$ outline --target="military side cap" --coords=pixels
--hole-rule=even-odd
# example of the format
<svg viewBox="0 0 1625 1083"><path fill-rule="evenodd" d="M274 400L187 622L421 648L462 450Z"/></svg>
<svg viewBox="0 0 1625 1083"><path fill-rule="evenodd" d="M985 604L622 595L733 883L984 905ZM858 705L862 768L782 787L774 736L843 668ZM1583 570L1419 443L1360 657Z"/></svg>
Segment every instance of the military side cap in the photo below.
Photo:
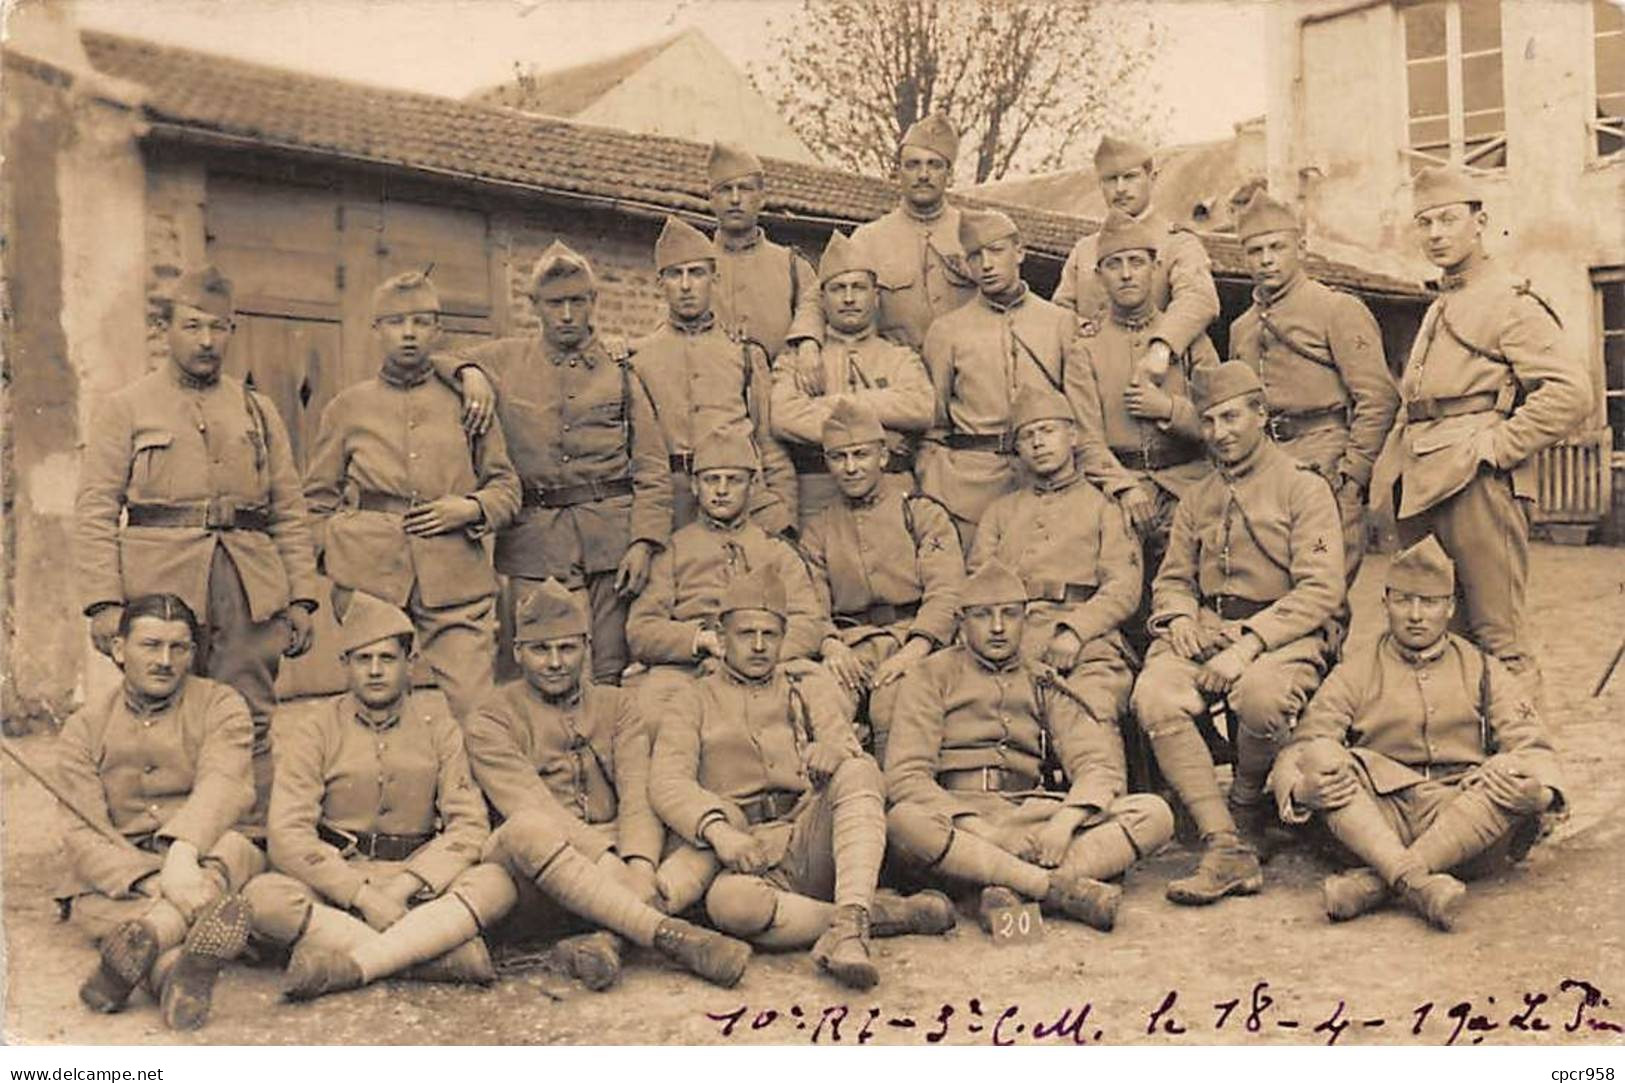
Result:
<svg viewBox="0 0 1625 1083"><path fill-rule="evenodd" d="M413 637L416 633L411 619L399 608L357 589L351 597L342 622L339 626L339 652L342 657L357 649L382 640L402 636Z"/></svg>
<svg viewBox="0 0 1625 1083"><path fill-rule="evenodd" d="M1097 178L1114 176L1146 165L1154 159L1153 149L1137 140L1129 138L1120 138L1107 134L1102 138L1095 151L1094 162Z"/></svg>
<svg viewBox="0 0 1625 1083"><path fill-rule="evenodd" d="M820 283L824 283L839 275L856 271L865 271L873 275L877 273L874 260L868 255L867 246L857 243L839 230L833 231L820 259L818 270Z"/></svg>
<svg viewBox="0 0 1625 1083"><path fill-rule="evenodd" d="M595 275L587 258L556 238L540 255L533 266L531 277L531 296L537 299L562 296L573 291L596 289Z"/></svg>
<svg viewBox="0 0 1625 1083"><path fill-rule="evenodd" d="M1005 238L1019 236L1018 228L1009 216L999 211L983 211L968 209L962 211L958 235L961 246L967 255L975 253L991 243Z"/></svg>
<svg viewBox="0 0 1625 1083"><path fill-rule="evenodd" d="M859 444L884 441L885 437L884 429L874 412L868 407L844 397L838 399L822 426L821 443L826 451Z"/></svg>
<svg viewBox="0 0 1625 1083"><path fill-rule="evenodd" d="M440 312L441 306L437 291L425 272L404 272L388 278L375 289L373 297L373 318L424 312Z"/></svg>
<svg viewBox="0 0 1625 1083"><path fill-rule="evenodd" d="M1296 216L1288 206L1272 198L1266 191L1261 189L1256 191L1238 216L1236 232L1239 239L1244 241L1251 237L1269 233L1285 231L1297 231L1301 228Z"/></svg>
<svg viewBox="0 0 1625 1083"><path fill-rule="evenodd" d="M656 243L655 254L657 269L662 271L670 267L703 260L715 260L715 251L711 241L699 230L685 221L668 215Z"/></svg>
<svg viewBox="0 0 1625 1083"><path fill-rule="evenodd" d="M1199 413L1203 413L1215 406L1238 396L1264 391L1258 373L1243 361L1231 360L1216 365L1208 364L1197 366L1192 372L1190 381L1193 404Z"/></svg>
<svg viewBox="0 0 1625 1083"><path fill-rule="evenodd" d="M1036 421L1054 419L1075 420L1075 415L1069 402L1064 396L1046 384L1029 383L1022 386L1012 405L1011 426L1015 430Z"/></svg>
<svg viewBox="0 0 1625 1083"><path fill-rule="evenodd" d="M744 424L734 424L711 430L697 441L692 460L692 471L697 474L706 470L724 468L736 468L754 471L759 467L759 458L754 444Z"/></svg>
<svg viewBox="0 0 1625 1083"><path fill-rule="evenodd" d="M572 592L556 579L549 577L536 589L523 597L515 612L514 640L518 643L555 639L589 634L590 624L588 614L580 596Z"/></svg>
<svg viewBox="0 0 1625 1083"><path fill-rule="evenodd" d="M707 164L708 183L713 188L726 182L744 177L763 173L763 165L753 152L731 143L714 142L711 147Z"/></svg>
<svg viewBox="0 0 1625 1083"><path fill-rule="evenodd" d="M1024 603L1028 600L1028 592L1023 580L1003 564L995 560L984 565L966 580L961 592L961 608L1017 602Z"/></svg>
<svg viewBox="0 0 1625 1083"><path fill-rule="evenodd" d="M212 264L183 274L176 282L170 294L170 300L174 303L184 304L216 316L230 318L233 314L232 284Z"/></svg>
<svg viewBox="0 0 1625 1083"><path fill-rule="evenodd" d="M1391 562L1386 579L1386 588L1398 592L1433 597L1453 595L1455 587L1454 564L1436 538L1431 534L1396 555Z"/></svg>
<svg viewBox="0 0 1625 1083"><path fill-rule="evenodd" d="M915 146L931 151L946 160L951 168L958 156L959 136L953 125L944 114L934 112L915 122L905 133L901 143L902 147Z"/></svg>
<svg viewBox="0 0 1625 1083"><path fill-rule="evenodd" d="M1101 229L1097 235L1096 250L1097 265L1110 256L1127 250L1146 250L1154 255L1157 250L1156 239L1151 229L1143 223L1117 210L1113 210L1108 215Z"/></svg>
<svg viewBox="0 0 1625 1083"><path fill-rule="evenodd" d="M1418 214L1435 207L1459 203L1482 204L1483 198L1481 190L1476 180L1458 166L1439 166L1424 169L1416 177L1413 183L1413 214Z"/></svg>
<svg viewBox="0 0 1625 1083"><path fill-rule="evenodd" d="M774 614L783 619L788 618L788 606L785 588L781 580L767 568L758 568L734 579L729 583L722 597L719 616L738 610L761 610Z"/></svg>

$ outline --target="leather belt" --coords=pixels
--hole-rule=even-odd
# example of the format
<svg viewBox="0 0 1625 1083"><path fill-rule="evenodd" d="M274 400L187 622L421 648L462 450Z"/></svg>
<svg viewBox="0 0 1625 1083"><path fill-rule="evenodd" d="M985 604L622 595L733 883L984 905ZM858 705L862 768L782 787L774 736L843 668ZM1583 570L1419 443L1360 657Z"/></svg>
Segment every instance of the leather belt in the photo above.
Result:
<svg viewBox="0 0 1625 1083"><path fill-rule="evenodd" d="M754 798L738 803L748 824L754 825L782 819L793 810L802 797L802 793L791 791L771 791Z"/></svg>
<svg viewBox="0 0 1625 1083"><path fill-rule="evenodd" d="M1013 792L1031 791L1040 787L1036 777L1012 768L988 765L983 767L939 771L937 776L938 784L948 791Z"/></svg>
<svg viewBox="0 0 1625 1083"><path fill-rule="evenodd" d="M1030 581L1026 584L1030 601L1047 601L1057 603L1081 603L1089 601L1096 593L1098 589L1097 585L1076 583L1064 583L1056 581Z"/></svg>
<svg viewBox="0 0 1625 1083"><path fill-rule="evenodd" d="M393 494L370 490L361 490L357 497L357 510L405 515L411 510L415 503L412 499Z"/></svg>
<svg viewBox="0 0 1625 1083"><path fill-rule="evenodd" d="M1204 598L1205 605L1224 620L1246 620L1270 607L1275 601L1261 601L1223 594L1217 594Z"/></svg>
<svg viewBox="0 0 1625 1083"><path fill-rule="evenodd" d="M1196 453L1171 453L1164 455L1148 452L1140 448L1122 449L1112 448L1112 453L1124 468L1130 470L1149 472L1181 465L1197 460L1201 456Z"/></svg>
<svg viewBox="0 0 1625 1083"><path fill-rule="evenodd" d="M1336 427L1346 427L1348 423L1348 409L1343 403L1331 406L1296 412L1279 411L1270 413L1266 426L1272 438L1277 442L1289 442L1306 433Z"/></svg>
<svg viewBox="0 0 1625 1083"><path fill-rule="evenodd" d="M164 527L197 528L220 531L237 530L265 533L270 527L270 514L263 506L238 506L231 498L217 498L194 504L166 504L146 503L126 505L127 524L132 527Z"/></svg>
<svg viewBox="0 0 1625 1083"><path fill-rule="evenodd" d="M682 452L674 452L669 455L669 463L670 469L673 473L692 474L693 456L693 451L684 451Z"/></svg>
<svg viewBox="0 0 1625 1083"><path fill-rule="evenodd" d="M523 487L522 507L565 508L631 495L633 491L633 480L625 475L603 480L596 480L564 486L544 487L527 484Z"/></svg>
<svg viewBox="0 0 1625 1083"><path fill-rule="evenodd" d="M995 434L972 434L953 432L944 437L945 446L952 450L961 450L990 451L1008 455L1015 454L1013 437L1009 433Z"/></svg>
<svg viewBox="0 0 1625 1083"><path fill-rule="evenodd" d="M318 823L317 834L325 842L340 850L342 857L360 857L385 861L404 861L434 837L430 834L396 835L368 832L350 832L335 828L325 823Z"/></svg>
<svg viewBox="0 0 1625 1083"><path fill-rule="evenodd" d="M796 473L800 475L818 475L831 473L822 449L811 445L788 443L784 446ZM888 474L912 474L914 464L911 455L889 449L882 471Z"/></svg>
<svg viewBox="0 0 1625 1083"><path fill-rule="evenodd" d="M843 627L855 627L864 625L885 626L912 619L917 615L920 607L920 601L899 604L881 603L873 604L864 609L844 612L835 614L834 619L837 625Z"/></svg>
<svg viewBox="0 0 1625 1083"><path fill-rule="evenodd" d="M1481 392L1466 395L1419 399L1406 403L1406 412L1408 421L1429 421L1469 414L1495 411L1499 413L1499 395L1494 392Z"/></svg>

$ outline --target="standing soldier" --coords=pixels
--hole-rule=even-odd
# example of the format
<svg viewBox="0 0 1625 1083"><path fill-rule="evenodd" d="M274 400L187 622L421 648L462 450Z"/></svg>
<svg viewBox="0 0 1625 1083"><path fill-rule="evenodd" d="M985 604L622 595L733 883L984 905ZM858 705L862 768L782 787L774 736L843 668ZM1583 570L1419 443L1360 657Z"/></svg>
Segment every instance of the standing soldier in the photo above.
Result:
<svg viewBox="0 0 1625 1083"><path fill-rule="evenodd" d="M1529 505L1536 497L1536 453L1555 444L1584 421L1591 408L1591 386L1580 354L1567 352L1558 318L1543 298L1484 253L1483 233L1488 221L1476 182L1457 168L1423 170L1414 184L1415 223L1425 256L1443 271L1439 294L1425 316L1400 383L1404 410L1389 437L1372 487L1379 505L1394 497L1400 540L1407 545L1432 532L1454 561L1471 637L1540 695L1540 674L1525 622Z"/></svg>
<svg viewBox="0 0 1625 1083"><path fill-rule="evenodd" d="M100 943L100 967L80 988L79 997L91 1010L106 1013L121 1011L136 986L144 981L161 1004L165 1024L174 1029L193 1030L205 1024L219 967L246 947L250 913L238 890L265 866L263 853L232 827L251 809L255 797L249 774L253 726L243 698L226 685L188 674L201 628L186 602L171 594L134 595L122 606L109 651L124 675L120 686L70 718L60 733L56 777L74 815L66 819L64 883L56 895L64 915Z"/></svg>
<svg viewBox="0 0 1625 1083"><path fill-rule="evenodd" d="M277 720L276 769L268 828L271 871L247 886L256 935L293 948L284 996L302 1000L355 988L398 973L423 979L491 983L496 974L481 934L502 918L516 902L516 889L502 866L479 861L489 830L484 799L470 777L461 728L440 691L412 691L410 672L415 624L404 612L358 590L343 616L339 649L348 679L348 692L283 708Z"/></svg>
<svg viewBox="0 0 1625 1083"><path fill-rule="evenodd" d="M992 910L1035 898L1046 909L1105 931L1113 927L1122 888L1106 883L1164 844L1173 832L1172 816L1165 802L1151 794L1126 795L1122 743L1114 722L1095 716L1074 696L1022 659L1028 593L1019 577L994 560L966 580L961 613L962 642L929 658L902 680L886 767L889 839L903 854L937 874L983 887L979 912L985 929ZM1059 763L1066 787L1056 792L1046 787L1046 760Z"/></svg>
<svg viewBox="0 0 1625 1083"><path fill-rule="evenodd" d="M97 650L109 654L125 598L160 592L176 593L201 620L191 659L196 673L228 683L246 700L255 728L253 767L256 800L250 823L263 824L271 771L268 730L280 661L309 649L319 584L303 498L284 422L271 402L221 370L234 326L231 284L210 267L184 274L163 306L170 363L111 396L92 421L83 458L76 509L75 553L83 603Z"/></svg>
<svg viewBox="0 0 1625 1083"><path fill-rule="evenodd" d="M934 499L884 486L882 470L890 436L863 403L840 399L827 413L822 432L823 451L839 493L837 499L807 523L801 544L823 604L833 614L834 632L823 644L823 657L830 672L854 696L868 693L867 712L876 759L883 759L898 680L926 656L952 643L957 618L958 594L964 575L963 559L950 516Z"/></svg>
<svg viewBox="0 0 1625 1083"><path fill-rule="evenodd" d="M515 521L496 535L495 571L510 578L509 606L515 606L551 576L587 595L593 622L593 680L614 685L629 661L624 629L628 602L646 585L651 557L666 545L671 530L672 500L665 442L646 395L623 352L605 344L593 325L598 285L587 259L556 240L538 259L532 274L530 295L541 324L541 338L507 338L466 351L435 354L436 371L472 399L496 399L504 440L522 486L522 503Z"/></svg>
<svg viewBox="0 0 1625 1083"><path fill-rule="evenodd" d="M1049 387L1065 395L1077 413L1085 401L1082 386L1089 377L1088 366L1073 356L1076 322L1074 314L1032 294L1018 273L1025 253L1015 224L1004 213L967 211L961 216L960 241L977 275L980 291L976 300L934 321L926 340L924 358L937 398L935 426L919 456L920 491L941 501L952 514L966 550L970 548L977 522L993 500L1019 486L1010 424L1012 403L1020 389L1028 385Z"/></svg>
<svg viewBox="0 0 1625 1083"><path fill-rule="evenodd" d="M408 611L417 629L423 654L458 718L464 718L492 685L495 644L494 600L497 585L482 538L508 525L520 505L520 492L500 426L475 437L463 433L459 396L437 378L430 357L442 333L438 294L425 274L405 273L385 281L374 293L374 329L385 356L378 377L357 383L334 397L324 409L316 445L306 469L305 494L318 527L326 572L338 588L363 591Z"/></svg>
<svg viewBox="0 0 1625 1083"><path fill-rule="evenodd" d="M785 452L769 432L770 360L758 346L735 340L718 323L713 306L717 259L714 246L701 232L680 219L668 216L655 248L655 261L669 316L656 331L635 344L634 371L641 378L668 444L674 503L673 531L693 521L698 513L691 487L694 451L703 435L741 423L749 426L760 455L765 485L757 488L750 510L752 517L773 535L793 531L797 523L795 473Z"/></svg>
<svg viewBox="0 0 1625 1083"><path fill-rule="evenodd" d="M879 332L916 350L922 349L932 320L963 305L973 296L977 284L960 245L960 210L945 202L959 148L959 136L945 116L933 113L915 122L904 135L899 151L897 179L902 197L897 208L855 230L851 240L873 253L878 265Z"/></svg>
<svg viewBox="0 0 1625 1083"><path fill-rule="evenodd" d="M668 916L700 900L717 866L704 854L695 875L696 851L684 850L659 868L665 829L651 809L647 792L651 737L632 693L581 679L590 640L588 616L577 597L551 578L541 583L516 609L514 654L524 678L501 686L467 722L467 743L473 775L504 822L495 832L489 851L509 868L520 887L520 904L509 923L556 933L586 923L600 931L565 938L557 947L573 973L593 990L607 989L619 979L625 938L668 955L711 982L730 987L740 978L750 955L749 946Z"/></svg>
<svg viewBox="0 0 1625 1083"><path fill-rule="evenodd" d="M1398 407L1398 393L1386 364L1380 329L1362 300L1309 279L1300 266L1307 244L1293 211L1259 190L1240 215L1236 231L1255 284L1252 306L1230 325L1230 354L1258 371L1270 413L1270 436L1297 460L1313 467L1333 484L1343 522L1347 574L1351 584L1364 552L1366 491L1373 467Z"/></svg>
<svg viewBox="0 0 1625 1083"><path fill-rule="evenodd" d="M838 489L821 446L823 426L839 404L860 404L886 426L883 486L905 492L913 486L914 438L931 426L935 400L931 383L916 352L887 340L876 334L877 294L874 259L844 235L834 230L821 259L818 272L824 316L819 391L809 395L798 380L794 357L785 357L774 367L771 415L774 434L783 440L797 471L800 518L803 526L837 498Z"/></svg>
<svg viewBox="0 0 1625 1083"><path fill-rule="evenodd" d="M1151 194L1156 175L1151 148L1137 141L1106 135L1097 147L1094 159L1097 179L1109 211L1119 212L1145 225L1154 239L1158 255L1152 279L1152 304L1165 315L1137 363L1155 377L1167 371L1173 359L1189 350L1221 310L1206 251L1198 237L1186 227L1173 222L1151 207ZM1105 323L1109 299L1099 278L1093 272L1100 262L1096 234L1081 238L1068 257L1052 300L1076 312L1082 323Z"/></svg>
<svg viewBox="0 0 1625 1083"><path fill-rule="evenodd" d="M770 948L811 948L816 963L843 984L859 989L873 987L880 977L867 947L870 936L945 932L955 924L952 905L937 892L908 899L875 889L885 847L884 787L878 765L857 746L846 701L820 671L793 678L778 664L789 615L783 587L769 569L761 569L731 582L721 603L722 667L679 694L657 738L650 780L650 801L667 826L696 847L713 849L722 869L705 896L708 915L718 927Z"/></svg>
<svg viewBox="0 0 1625 1083"><path fill-rule="evenodd" d="M1267 439L1263 390L1255 371L1238 361L1195 371L1194 400L1216 471L1188 491L1177 507L1165 557L1154 582L1150 629L1156 638L1132 695L1133 708L1160 768L1203 834L1204 852L1195 875L1170 882L1166 896L1175 903L1209 904L1227 895L1257 893L1264 883L1256 851L1237 835L1238 819L1256 837L1273 815L1262 794L1275 754L1336 653L1330 639L1346 597L1340 523L1334 498L1325 480L1294 461ZM1236 764L1228 805L1221 794L1211 754L1197 727L1197 717L1221 699L1235 717Z"/></svg>

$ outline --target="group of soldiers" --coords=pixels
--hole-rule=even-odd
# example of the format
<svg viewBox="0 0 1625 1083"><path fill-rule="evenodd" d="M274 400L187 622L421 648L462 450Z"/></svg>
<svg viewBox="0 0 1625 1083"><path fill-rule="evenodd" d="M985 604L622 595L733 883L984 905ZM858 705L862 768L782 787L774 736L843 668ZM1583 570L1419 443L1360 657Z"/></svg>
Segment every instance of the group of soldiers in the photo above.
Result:
<svg viewBox="0 0 1625 1083"><path fill-rule="evenodd" d="M1425 170L1413 186L1418 243L1444 276L1397 386L1366 306L1305 276L1303 227L1288 207L1256 193L1236 229L1257 286L1222 364L1204 332L1220 309L1202 242L1149 208L1156 172L1147 146L1108 136L1095 157L1110 216L1074 249L1051 301L1022 282L1023 237L1008 216L947 201L957 135L936 115L909 130L898 157L899 206L849 236L833 233L816 267L763 234L764 168L748 150L718 145L707 163L716 236L670 217L653 250L668 319L636 343L599 333L597 276L586 258L557 241L537 259L529 286L540 333L448 350L435 285L426 273L391 277L373 298L379 373L332 398L300 479L282 418L263 395L221 370L234 325L231 285L211 268L186 273L163 302L170 363L110 397L88 434L75 551L92 639L124 672L120 687L66 724L57 779L70 811L62 911L101 943L85 1004L116 1012L145 984L174 1028L201 1026L220 967L247 947L288 949L287 996L311 998L394 976L487 982L496 977L487 938L544 938L587 987L614 985L630 943L729 986L758 949L802 949L847 987L879 981L871 937L949 931L965 888L981 921L1026 902L1105 932L1115 924L1122 873L1172 838L1176 799L1201 835L1199 864L1166 887L1170 901L1195 905L1262 890L1260 847L1291 824L1330 834L1350 867L1323 882L1325 912L1345 920L1396 899L1442 930L1456 921L1469 870L1528 844L1536 818L1565 804L1524 619L1530 458L1585 418L1590 382L1545 302L1482 249L1487 219L1473 179L1455 169ZM1386 573L1387 631L1358 653L1341 652L1369 505L1393 505L1406 546ZM278 663L311 649L316 609L335 609L346 692L277 706ZM1212 754L1222 730L1235 757L1227 793ZM414 686L421 658L438 688Z"/></svg>

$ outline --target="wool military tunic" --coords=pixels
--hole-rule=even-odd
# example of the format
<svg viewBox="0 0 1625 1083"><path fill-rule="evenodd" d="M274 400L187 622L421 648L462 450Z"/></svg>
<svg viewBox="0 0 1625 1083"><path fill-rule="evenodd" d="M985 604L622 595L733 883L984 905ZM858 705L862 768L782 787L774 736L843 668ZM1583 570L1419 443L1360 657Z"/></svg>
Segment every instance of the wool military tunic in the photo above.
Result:
<svg viewBox="0 0 1625 1083"><path fill-rule="evenodd" d="M634 694L615 687L586 683L566 702L549 700L522 679L499 687L467 721L466 740L472 774L496 810L507 819L530 807L552 814L567 831L573 847L595 860L612 846L623 860L639 856L658 865L665 831L649 805L648 791L650 738Z"/></svg>
<svg viewBox="0 0 1625 1083"><path fill-rule="evenodd" d="M808 261L791 249L768 240L759 227L741 244L719 233L714 241L717 272L712 297L717 320L731 338L741 341L748 338L761 343L769 359L775 358L789 345L804 339L817 339L823 330L818 277Z"/></svg>
<svg viewBox="0 0 1625 1083"><path fill-rule="evenodd" d="M880 294L878 328L885 335L919 350L934 320L962 306L976 294L977 287L959 240L961 211L946 205L934 219L920 219L906 206L899 206L880 218L855 228L850 239L873 256L875 263Z"/></svg>
<svg viewBox="0 0 1625 1083"><path fill-rule="evenodd" d="M843 398L867 408L887 431L886 445L894 457L912 458L912 437L929 429L933 421L935 401L932 385L919 356L910 349L885 340L871 328L851 336L830 328L824 331L821 355L825 391L821 396L808 396L797 383L794 357L786 357L773 371L771 410L773 433L780 438L804 446L804 455L822 457L822 428L836 402Z"/></svg>

